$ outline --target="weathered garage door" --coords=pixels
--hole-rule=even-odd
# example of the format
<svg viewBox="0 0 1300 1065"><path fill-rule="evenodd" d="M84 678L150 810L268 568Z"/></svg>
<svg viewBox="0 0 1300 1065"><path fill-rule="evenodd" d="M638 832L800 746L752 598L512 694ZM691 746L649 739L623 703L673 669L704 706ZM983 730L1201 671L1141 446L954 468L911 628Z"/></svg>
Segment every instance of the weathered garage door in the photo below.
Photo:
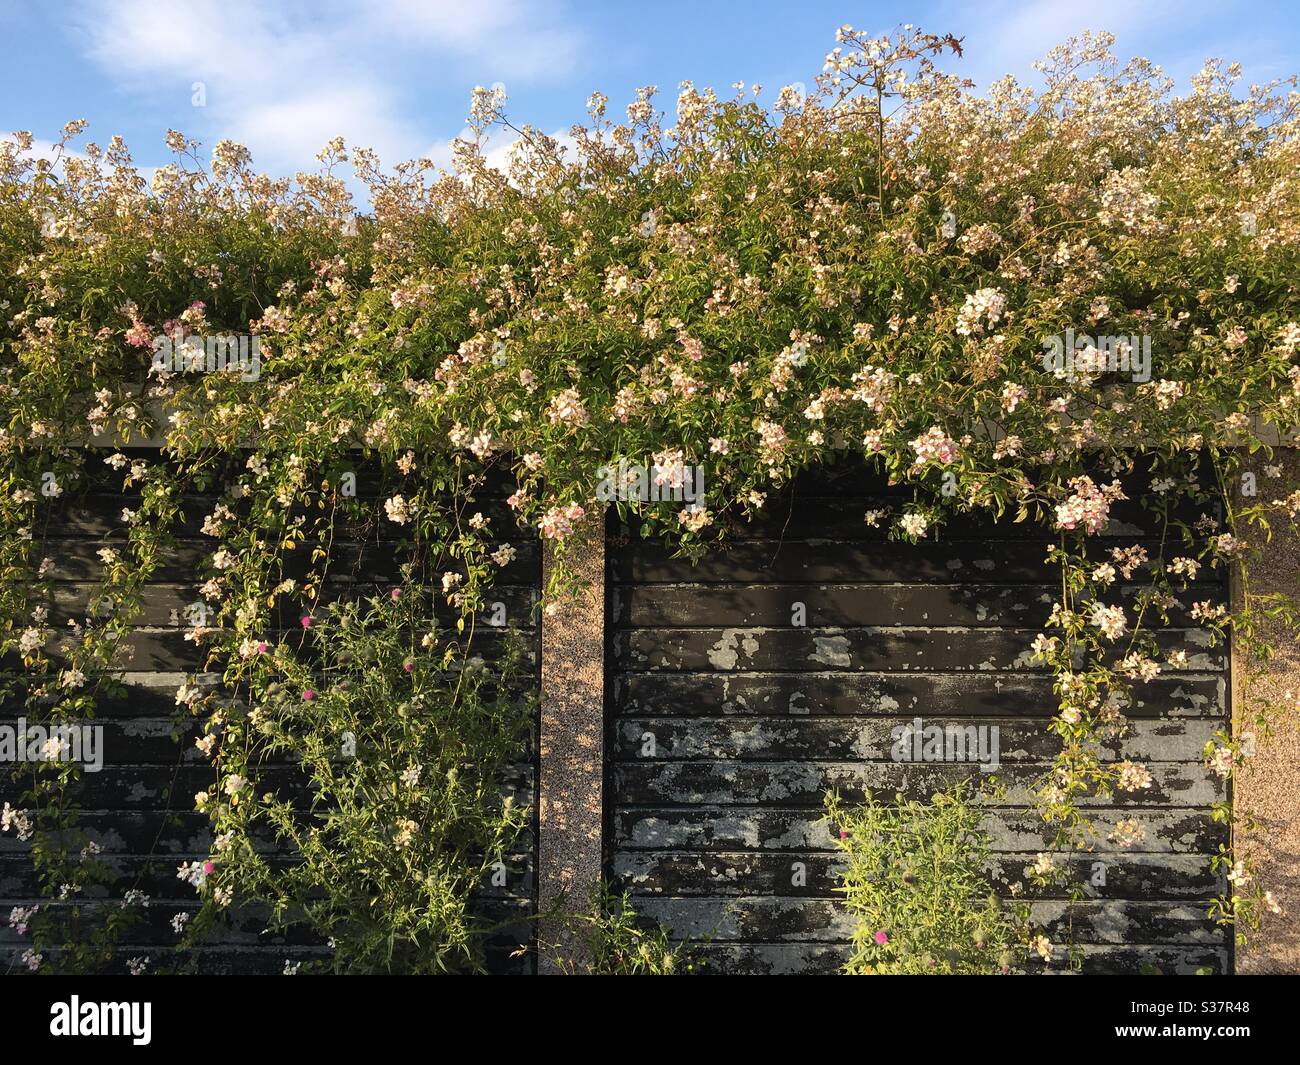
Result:
<svg viewBox="0 0 1300 1065"><path fill-rule="evenodd" d="M703 938L706 964L729 973L833 972L846 957L850 924L835 901L837 854L819 812L826 789L837 786L848 799L903 792L921 797L972 766L901 764L890 760L890 730L919 716L927 723L998 724L1008 802L986 817L999 867L991 872L1004 893L1048 840L1026 790L1056 750L1046 727L1056 708L1049 675L1024 656L1058 592L1060 572L1044 561L1048 535L1021 525L964 525L939 544L890 543L863 522L863 513L885 495L884 484L856 470L804 478L784 498L771 498L764 519L738 532L731 549L691 567L620 525L611 528L608 594L613 633L609 650L610 871L643 913L669 927L674 938ZM1165 675L1141 690L1124 753L1149 761L1155 784L1134 801L1092 808L1103 831L1123 817L1143 824L1147 838L1128 851L1080 855L1071 865L1080 878L1104 859L1106 881L1073 911L1073 941L1081 946L1085 972L1135 972L1150 964L1167 973L1231 967L1230 937L1206 918L1207 902L1222 890L1209 859L1226 837L1208 809L1223 789L1201 764L1200 750L1226 717L1227 655L1192 629L1161 634L1190 651L1187 672ZM1034 916L1059 944L1067 941L1065 893L1033 902ZM1134 525L1115 521L1110 530L1117 545L1142 542ZM1224 597L1221 584L1196 587L1194 599Z"/></svg>
<svg viewBox="0 0 1300 1065"><path fill-rule="evenodd" d="M114 967L121 970L130 956L147 958L153 971L277 973L289 962L326 956L324 948L298 935L266 934L264 914L242 910L189 956L176 955L172 917L197 910L195 891L175 875L179 863L206 859L212 846L207 818L193 811L193 793L212 784L213 772L194 745L200 723L176 707L176 686L200 669L205 654L185 639L187 609L196 601L215 542L199 530L218 499L213 494L186 494L183 529L144 592L143 609L122 652L125 687L117 697L103 697L96 710L104 728L104 771L83 777L72 793L80 810L76 823L88 832L114 882L91 886L83 903L90 919L117 906L126 890L141 891L151 899L139 923L125 932ZM103 568L96 554L105 547L123 548L122 507L141 508L139 493L121 492L122 481L92 452L86 461L86 482L67 494L41 534L37 557L52 557L54 588L50 617L55 629L85 614ZM533 971L533 955L518 956L519 945L531 941L536 902L534 825L502 872L504 883L484 885L480 906L484 918L498 930L488 945L488 963L493 972ZM540 582L540 550L535 538L519 530L504 499L513 487L496 476L482 490L477 505L518 552L492 591L493 619L519 630L536 657L539 633L533 613ZM333 545L331 576L324 587L324 599L370 594L392 586L408 553L401 531L390 527L347 527ZM0 911L37 904L67 908L73 904L42 901L27 844L0 833ZM525 750L506 784L523 803L534 804L535 754ZM0 923L0 971L31 942ZM499 634L490 624L481 626L473 647L489 660L499 651ZM377 476L359 461L357 485L360 497L384 498ZM20 784L0 765L0 798L21 807ZM0 724L15 722L23 707L0 697ZM289 765L267 764L259 780L284 782ZM158 451L132 450L131 458L156 463ZM294 628L298 611L285 607L284 625ZM293 557L300 562L310 553L304 548Z"/></svg>

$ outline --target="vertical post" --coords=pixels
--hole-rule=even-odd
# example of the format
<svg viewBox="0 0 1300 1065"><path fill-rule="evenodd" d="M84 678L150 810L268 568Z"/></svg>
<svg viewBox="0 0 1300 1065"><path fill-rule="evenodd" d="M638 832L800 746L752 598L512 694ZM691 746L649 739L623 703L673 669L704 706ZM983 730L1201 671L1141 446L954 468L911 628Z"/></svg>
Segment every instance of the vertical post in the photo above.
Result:
<svg viewBox="0 0 1300 1065"><path fill-rule="evenodd" d="M1259 825L1254 832L1239 832L1238 840L1254 861L1257 881L1274 895L1283 913L1264 913L1261 931L1250 935L1246 948L1237 951L1236 972L1243 974L1283 974L1300 972L1300 731L1296 729L1300 696L1300 653L1284 622L1263 622L1264 637L1276 650L1267 662L1249 661L1243 653L1232 654L1232 687L1234 730L1251 730L1252 704L1266 699L1284 708L1285 718L1275 721L1276 730L1270 738L1258 737L1258 751L1234 781L1234 808L1240 821L1241 815L1252 814ZM1260 551L1250 570L1251 591L1255 596L1275 591L1295 595L1300 587L1300 535L1295 526L1275 520L1272 540L1252 536L1252 546ZM1300 483L1300 450L1279 447L1271 460L1284 467L1281 480L1266 479L1260 454L1247 465L1256 477L1257 493L1273 498ZM1238 573L1234 572L1233 603L1239 608L1243 593Z"/></svg>
<svg viewBox="0 0 1300 1065"><path fill-rule="evenodd" d="M603 513L589 516L566 543L566 561L582 586L575 598L560 603L542 618L541 698L538 790L540 942L543 948L538 973L556 975L563 971L554 958L563 958L566 967L582 971L591 963L562 914L587 912L602 874L604 751L605 546ZM555 565L553 543L544 541L543 578L544 586Z"/></svg>

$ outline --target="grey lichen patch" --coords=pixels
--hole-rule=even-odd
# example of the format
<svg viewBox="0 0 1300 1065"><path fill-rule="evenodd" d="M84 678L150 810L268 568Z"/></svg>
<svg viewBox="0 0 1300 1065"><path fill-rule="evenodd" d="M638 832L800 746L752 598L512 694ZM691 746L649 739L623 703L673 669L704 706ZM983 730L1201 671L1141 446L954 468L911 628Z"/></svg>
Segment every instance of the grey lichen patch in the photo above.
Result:
<svg viewBox="0 0 1300 1065"><path fill-rule="evenodd" d="M137 782L132 785L127 794L128 800L132 803L142 803L146 800L158 799L161 793L159 789L149 787L142 782Z"/></svg>
<svg viewBox="0 0 1300 1065"><path fill-rule="evenodd" d="M741 651L750 658L758 651L758 640L746 630L738 629L725 629L719 640L708 651L708 661L718 670L733 670L737 668Z"/></svg>
<svg viewBox="0 0 1300 1065"><path fill-rule="evenodd" d="M1203 711L1209 706L1210 699L1202 694L1185 688L1180 685L1172 691L1170 697L1171 701L1188 710ZM1220 696L1223 690L1224 686L1220 684Z"/></svg>
<svg viewBox="0 0 1300 1065"><path fill-rule="evenodd" d="M673 841L665 823L662 819L650 816L637 819L630 838L635 845L642 847L671 846Z"/></svg>
<svg viewBox="0 0 1300 1065"><path fill-rule="evenodd" d="M1032 649L1028 648L1018 654L1012 663L1012 668L1017 669L1027 669L1036 667L1040 664L1035 660Z"/></svg>
<svg viewBox="0 0 1300 1065"><path fill-rule="evenodd" d="M852 742L850 748L855 757L866 760L879 759L883 758L887 753L881 743L876 741L879 733L877 728L869 725L860 728Z"/></svg>
<svg viewBox="0 0 1300 1065"><path fill-rule="evenodd" d="M1139 526L1115 519L1109 519L1101 533L1106 536L1119 536L1140 537L1146 534Z"/></svg>
<svg viewBox="0 0 1300 1065"><path fill-rule="evenodd" d="M1056 922L1065 918L1069 910L1068 902L1044 901L1033 903L1031 911L1034 924L1039 926Z"/></svg>
<svg viewBox="0 0 1300 1065"><path fill-rule="evenodd" d="M852 663L849 640L844 636L837 636L825 637L814 637L815 650L809 657L811 661L847 669Z"/></svg>
<svg viewBox="0 0 1300 1065"><path fill-rule="evenodd" d="M714 824L714 835L733 843L756 849L760 846L759 825L753 818L739 817L719 817Z"/></svg>
<svg viewBox="0 0 1300 1065"><path fill-rule="evenodd" d="M817 792L822 788L822 773L816 765L801 763L788 764L783 773L774 773L760 792L760 801L776 802Z"/></svg>
<svg viewBox="0 0 1300 1065"><path fill-rule="evenodd" d="M133 738L163 738L171 735L175 726L170 719L129 718L122 721L121 728L123 736Z"/></svg>

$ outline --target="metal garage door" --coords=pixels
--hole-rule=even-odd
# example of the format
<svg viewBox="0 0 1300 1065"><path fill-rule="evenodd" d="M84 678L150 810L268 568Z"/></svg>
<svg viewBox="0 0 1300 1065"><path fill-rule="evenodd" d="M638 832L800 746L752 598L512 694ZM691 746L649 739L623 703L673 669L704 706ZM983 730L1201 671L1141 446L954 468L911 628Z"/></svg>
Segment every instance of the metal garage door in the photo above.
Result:
<svg viewBox="0 0 1300 1065"><path fill-rule="evenodd" d="M1005 893L1047 843L1045 828L1029 806L1028 788L1057 750L1046 724L1057 708L1048 672L1027 662L1026 651L1059 593L1059 570L1044 560L1051 534L1022 525L967 524L949 528L942 543L893 543L863 521L864 510L901 499L873 475L844 470L806 476L780 498L773 494L763 519L737 531L729 549L692 566L614 522L609 547L608 825L610 873L643 913L670 928L674 938L703 938L706 964L729 973L833 972L846 957L851 925L835 901L837 853L820 814L825 790L837 786L846 798L928 795L936 785L974 771L970 764L906 764L890 760L891 728L913 721L998 725L1006 802L987 815L996 861L990 875ZM1224 788L1202 765L1200 751L1227 714L1227 655L1194 628L1159 634L1189 651L1188 668L1140 688L1124 753L1148 762L1155 784L1132 801L1093 808L1102 831L1123 817L1145 826L1146 839L1129 850L1078 855L1070 865L1082 877L1103 860L1106 880L1068 915L1065 896L1034 899L1033 914L1057 943L1065 943L1069 923L1086 972L1134 972L1149 964L1169 973L1231 966L1230 937L1206 917L1207 903L1223 889L1209 859L1227 835L1209 814ZM1115 544L1143 543L1135 506L1107 529ZM1182 600L1225 598L1223 582L1198 586Z"/></svg>

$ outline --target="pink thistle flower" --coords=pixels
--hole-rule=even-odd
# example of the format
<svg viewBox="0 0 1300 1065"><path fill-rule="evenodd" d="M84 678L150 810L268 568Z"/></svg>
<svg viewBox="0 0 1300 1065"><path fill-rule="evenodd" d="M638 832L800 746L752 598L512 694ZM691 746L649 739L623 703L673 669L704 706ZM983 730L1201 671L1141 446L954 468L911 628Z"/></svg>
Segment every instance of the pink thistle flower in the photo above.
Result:
<svg viewBox="0 0 1300 1065"><path fill-rule="evenodd" d="M874 932L873 939L876 944L881 946L886 945L889 941L889 936L884 930Z"/></svg>
<svg viewBox="0 0 1300 1065"><path fill-rule="evenodd" d="M313 624L313 618L308 615L303 615L300 620L301 624L304 629L310 629Z"/></svg>
<svg viewBox="0 0 1300 1065"><path fill-rule="evenodd" d="M315 699L316 695L315 690L308 688L303 691L302 698L305 701L311 701Z"/></svg>
<svg viewBox="0 0 1300 1065"><path fill-rule="evenodd" d="M215 871L216 868L214 863L210 861L206 861L203 865L203 872L207 875L212 875Z"/></svg>
<svg viewBox="0 0 1300 1065"><path fill-rule="evenodd" d="M128 345L139 348L148 347L152 342L152 331L144 322L134 321L131 328L125 332L125 340Z"/></svg>

